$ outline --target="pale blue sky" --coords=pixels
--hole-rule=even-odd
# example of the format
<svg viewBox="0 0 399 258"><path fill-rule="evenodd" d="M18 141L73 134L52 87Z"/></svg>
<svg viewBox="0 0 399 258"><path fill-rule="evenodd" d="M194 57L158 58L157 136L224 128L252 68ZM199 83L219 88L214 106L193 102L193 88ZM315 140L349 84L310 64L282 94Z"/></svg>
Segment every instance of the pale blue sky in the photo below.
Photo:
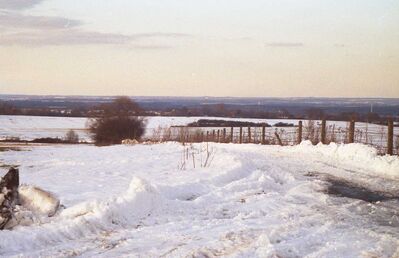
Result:
<svg viewBox="0 0 399 258"><path fill-rule="evenodd" d="M399 1L387 0L231 0L161 0L132 1L126 0L0 0L0 93L51 94L128 95L192 95L233 96L351 96L399 97Z"/></svg>

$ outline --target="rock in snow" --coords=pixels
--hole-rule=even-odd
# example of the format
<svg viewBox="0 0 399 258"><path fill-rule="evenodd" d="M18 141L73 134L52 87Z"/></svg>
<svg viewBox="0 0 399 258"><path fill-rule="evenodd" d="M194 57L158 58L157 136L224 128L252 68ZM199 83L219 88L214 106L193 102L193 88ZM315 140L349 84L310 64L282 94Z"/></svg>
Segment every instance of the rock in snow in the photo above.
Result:
<svg viewBox="0 0 399 258"><path fill-rule="evenodd" d="M18 195L19 177L19 172L16 168L11 168L7 174L0 180L0 230L3 229L12 218L13 211L15 207L19 201Z"/></svg>
<svg viewBox="0 0 399 258"><path fill-rule="evenodd" d="M0 230L13 228L17 225L28 225L37 220L35 217L46 216L51 217L56 213L60 206L60 201L51 193L34 186L25 185L19 186L19 170L12 167L7 174L0 180Z"/></svg>

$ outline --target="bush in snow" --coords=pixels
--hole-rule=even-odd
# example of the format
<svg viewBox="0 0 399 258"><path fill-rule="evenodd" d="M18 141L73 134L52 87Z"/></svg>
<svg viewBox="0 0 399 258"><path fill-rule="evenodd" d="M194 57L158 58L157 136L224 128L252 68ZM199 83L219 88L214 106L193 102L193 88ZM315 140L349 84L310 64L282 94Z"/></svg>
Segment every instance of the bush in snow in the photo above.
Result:
<svg viewBox="0 0 399 258"><path fill-rule="evenodd" d="M77 133L73 130L72 129L68 131L65 136L65 141L69 142L70 143L78 143L79 141L79 137Z"/></svg>
<svg viewBox="0 0 399 258"><path fill-rule="evenodd" d="M134 139L139 140L145 131L145 123L143 118L136 116L139 110L138 105L127 97L121 97L109 104L100 107L100 116L90 121L89 129L92 134L92 138L97 145L101 145L120 144L123 139Z"/></svg>

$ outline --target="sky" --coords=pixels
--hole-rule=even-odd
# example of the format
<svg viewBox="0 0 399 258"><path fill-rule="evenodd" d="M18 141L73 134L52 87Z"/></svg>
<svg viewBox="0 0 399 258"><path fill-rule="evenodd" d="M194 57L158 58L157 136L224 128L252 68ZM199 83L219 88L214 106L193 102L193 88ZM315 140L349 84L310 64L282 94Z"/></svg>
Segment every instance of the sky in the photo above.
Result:
<svg viewBox="0 0 399 258"><path fill-rule="evenodd" d="M79 95L179 96L284 97L399 97L399 1L394 0L130 0L0 0L0 94Z"/></svg>

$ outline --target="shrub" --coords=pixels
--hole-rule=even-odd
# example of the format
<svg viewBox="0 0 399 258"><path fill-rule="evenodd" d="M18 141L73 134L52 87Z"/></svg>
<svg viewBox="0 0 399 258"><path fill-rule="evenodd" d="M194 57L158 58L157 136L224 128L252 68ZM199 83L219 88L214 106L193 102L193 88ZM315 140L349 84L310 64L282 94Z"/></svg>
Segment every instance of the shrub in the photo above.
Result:
<svg viewBox="0 0 399 258"><path fill-rule="evenodd" d="M21 142L22 140L18 137L7 137L4 139L0 141L4 142Z"/></svg>
<svg viewBox="0 0 399 258"><path fill-rule="evenodd" d="M294 127L294 124L291 123L279 122L275 124L274 127Z"/></svg>
<svg viewBox="0 0 399 258"><path fill-rule="evenodd" d="M65 137L65 141L69 143L78 143L79 141L79 137L77 133L73 130L69 130L66 134Z"/></svg>
<svg viewBox="0 0 399 258"><path fill-rule="evenodd" d="M35 139L30 141L30 142L35 143L44 143L59 144L66 143L65 141L59 138L43 137L41 138L35 138Z"/></svg>
<svg viewBox="0 0 399 258"><path fill-rule="evenodd" d="M249 126L254 127L261 126L270 127L272 126L266 123L258 123L245 121L241 121L221 120L203 119L199 119L198 121L187 124L188 127L247 127Z"/></svg>
<svg viewBox="0 0 399 258"><path fill-rule="evenodd" d="M96 144L103 145L116 144L120 144L123 139L134 139L138 140L144 133L144 123L143 119L135 117L102 117L94 120L90 125L90 130L92 134L92 137Z"/></svg>
<svg viewBox="0 0 399 258"><path fill-rule="evenodd" d="M133 101L125 97L121 97L116 99L114 102L102 107L104 110L103 115L97 118L92 119L89 125L89 129L92 134L92 138L97 145L101 145L120 144L123 139L134 139L139 140L145 131L145 122L143 118L131 115L137 111L138 107Z"/></svg>

